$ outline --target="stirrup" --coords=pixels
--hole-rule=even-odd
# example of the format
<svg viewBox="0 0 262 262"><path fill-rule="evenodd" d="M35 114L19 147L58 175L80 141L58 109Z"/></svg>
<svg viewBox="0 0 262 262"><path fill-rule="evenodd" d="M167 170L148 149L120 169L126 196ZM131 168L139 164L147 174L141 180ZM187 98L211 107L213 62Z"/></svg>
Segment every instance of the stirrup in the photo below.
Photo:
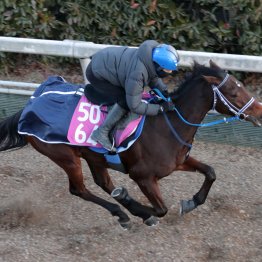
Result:
<svg viewBox="0 0 262 262"><path fill-rule="evenodd" d="M103 144L101 144L103 147L111 153L116 153L117 152L117 148L115 146L115 140L113 136L112 138L112 145L110 149L103 146Z"/></svg>
<svg viewBox="0 0 262 262"><path fill-rule="evenodd" d="M117 148L115 146L115 140L113 136L112 139L112 146L110 152L115 153L117 152Z"/></svg>

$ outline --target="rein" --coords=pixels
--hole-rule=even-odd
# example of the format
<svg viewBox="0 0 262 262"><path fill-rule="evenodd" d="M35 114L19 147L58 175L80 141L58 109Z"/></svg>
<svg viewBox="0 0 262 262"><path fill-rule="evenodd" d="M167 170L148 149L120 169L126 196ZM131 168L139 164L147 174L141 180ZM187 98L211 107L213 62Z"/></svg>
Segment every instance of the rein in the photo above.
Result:
<svg viewBox="0 0 262 262"><path fill-rule="evenodd" d="M189 147L190 149L192 148L192 144L190 144L186 142L183 140L182 139L176 131L169 119L166 113L164 111L163 113L164 117L167 123L167 124L169 127L174 136L176 137L179 142L185 146Z"/></svg>
<svg viewBox="0 0 262 262"><path fill-rule="evenodd" d="M174 105L173 109L177 114L182 121L188 125L198 127L208 127L222 123L228 123L237 120L247 119L248 115L244 114L244 111L251 106L255 100L253 96L241 109L240 109L235 106L221 93L219 89L226 83L230 75L226 74L225 78L222 81L218 86L214 85L212 85L212 87L214 95L213 105L212 110L215 110L218 98L219 98L224 105L236 116L233 116L235 117L225 118L207 123L201 124L197 124L188 122L180 113L176 107ZM167 113L163 112L164 117L170 129L179 142L184 145L190 148L191 150L192 146L192 145L183 141L176 131L166 114ZM172 102L171 98L170 97L166 98L161 92L161 91L157 89L153 89L154 92L163 100L167 102Z"/></svg>

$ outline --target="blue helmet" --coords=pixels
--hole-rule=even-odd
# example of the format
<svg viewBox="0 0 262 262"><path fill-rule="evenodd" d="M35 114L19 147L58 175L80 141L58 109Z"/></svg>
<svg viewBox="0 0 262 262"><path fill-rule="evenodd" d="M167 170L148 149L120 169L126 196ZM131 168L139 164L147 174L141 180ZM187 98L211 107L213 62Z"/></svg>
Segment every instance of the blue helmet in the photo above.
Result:
<svg viewBox="0 0 262 262"><path fill-rule="evenodd" d="M153 49L152 57L154 62L158 64L161 68L169 70L177 70L177 65L179 61L179 57L178 53L176 49L170 45L165 44L161 44L159 45Z"/></svg>

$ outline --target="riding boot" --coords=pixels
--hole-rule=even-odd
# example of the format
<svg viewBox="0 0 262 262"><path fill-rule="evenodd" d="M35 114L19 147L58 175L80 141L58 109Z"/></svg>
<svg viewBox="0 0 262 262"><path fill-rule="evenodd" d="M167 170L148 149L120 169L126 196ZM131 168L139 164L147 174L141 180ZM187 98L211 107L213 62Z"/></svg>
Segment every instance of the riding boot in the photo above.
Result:
<svg viewBox="0 0 262 262"><path fill-rule="evenodd" d="M103 124L92 133L91 138L93 140L99 143L106 149L110 151L114 150L113 146L109 138L109 133L111 130L121 118L125 115L127 111L116 103L109 112Z"/></svg>

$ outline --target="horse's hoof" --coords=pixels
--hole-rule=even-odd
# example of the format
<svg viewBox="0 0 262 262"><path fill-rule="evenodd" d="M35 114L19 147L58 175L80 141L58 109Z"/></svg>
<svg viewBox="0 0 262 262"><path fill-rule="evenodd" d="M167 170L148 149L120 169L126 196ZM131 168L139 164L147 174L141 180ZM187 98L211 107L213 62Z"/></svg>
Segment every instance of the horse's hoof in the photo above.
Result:
<svg viewBox="0 0 262 262"><path fill-rule="evenodd" d="M180 214L181 216L191 211L196 208L195 202L192 200L181 200L180 203Z"/></svg>
<svg viewBox="0 0 262 262"><path fill-rule="evenodd" d="M157 217L152 216L148 218L149 219L144 220L144 224L146 224L148 226L155 226L160 223L159 222L159 221Z"/></svg>
<svg viewBox="0 0 262 262"><path fill-rule="evenodd" d="M119 218L118 221L121 226L124 230L127 230L131 228L131 222L129 218L130 217L125 218L121 217L123 218Z"/></svg>
<svg viewBox="0 0 262 262"><path fill-rule="evenodd" d="M119 223L124 230L128 230L131 229L132 223L131 225L131 221L121 222L119 220Z"/></svg>

